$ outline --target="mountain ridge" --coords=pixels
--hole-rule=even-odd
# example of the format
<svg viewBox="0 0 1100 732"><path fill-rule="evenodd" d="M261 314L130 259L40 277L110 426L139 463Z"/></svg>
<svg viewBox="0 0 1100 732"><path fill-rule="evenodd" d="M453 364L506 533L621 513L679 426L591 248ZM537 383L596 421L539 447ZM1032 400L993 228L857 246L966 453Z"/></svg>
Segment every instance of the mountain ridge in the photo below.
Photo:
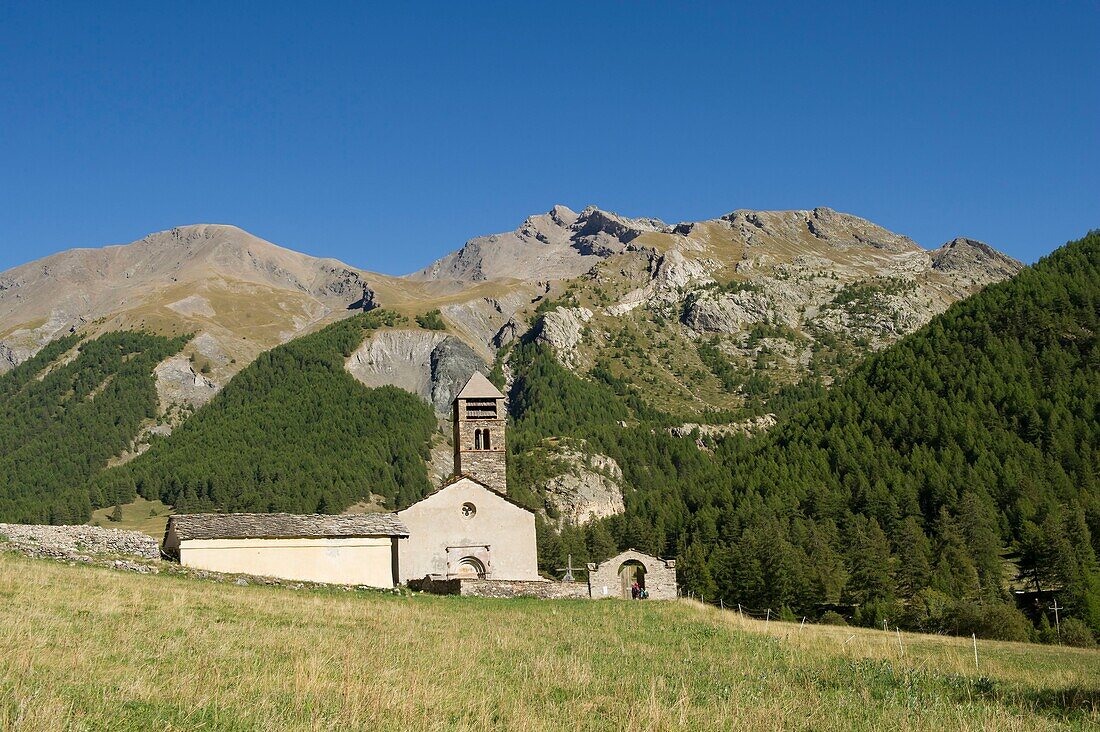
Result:
<svg viewBox="0 0 1100 732"><path fill-rule="evenodd" d="M411 319L437 310L454 354L464 363L492 362L498 353L540 321L544 337L565 363L586 370L607 353L583 331L613 330L656 315L684 321L683 342L691 348L709 333L730 341L759 318L798 327L836 294L830 281L857 282L870 277L906 277L935 285L892 296L908 330L986 283L1012 275L1020 264L986 245L961 237L933 251L859 217L825 208L791 211L734 211L714 219L669 225L655 218L628 218L590 205L578 213L559 205L528 217L515 231L478 237L421 270L401 278L372 273L331 258L314 257L271 243L230 224L195 224L155 232L129 244L68 250L0 273L0 373L23 361L52 339L69 332L94 335L114 330L141 329L168 335L194 334L184 353L194 365L196 382L205 378L216 391L261 352L359 311L381 305ZM391 375L410 357L381 346L371 352L395 356L356 364L357 377L369 385L401 382ZM591 295L576 311L550 307L568 291ZM194 401L191 389L170 387L161 401ZM842 312L828 328L844 333L866 327L847 323ZM712 288L763 288L760 296L711 292ZM412 349L426 362L410 364L428 373L433 347ZM900 333L879 322L876 342L888 343ZM815 267L820 278L816 286L793 282ZM791 304L801 300L817 302L804 314ZM442 393L435 383L417 387L420 394ZM737 397L716 395L721 405L732 406ZM733 356L737 348L729 342L722 347ZM936 301L914 306L919 297Z"/></svg>

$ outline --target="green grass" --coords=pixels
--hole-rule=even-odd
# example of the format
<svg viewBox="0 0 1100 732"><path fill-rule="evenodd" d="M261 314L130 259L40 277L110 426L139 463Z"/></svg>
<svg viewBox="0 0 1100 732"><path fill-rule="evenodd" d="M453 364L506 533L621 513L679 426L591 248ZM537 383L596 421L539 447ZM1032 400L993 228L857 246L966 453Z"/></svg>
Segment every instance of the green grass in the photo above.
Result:
<svg viewBox="0 0 1100 732"><path fill-rule="evenodd" d="M165 504L158 500L151 501L139 496L132 502L120 505L123 520L116 522L109 519L113 514L114 506L104 507L93 512L89 524L110 528L138 531L149 535L159 540L163 538L168 517L172 514L172 507Z"/></svg>
<svg viewBox="0 0 1100 732"><path fill-rule="evenodd" d="M978 730L1095 729L1100 722L1100 652L980 641L980 669L975 671L970 641L908 634L897 635L874 631L741 620L735 614L687 602L502 601L231 585L164 575L147 576L0 555L0 729L227 730L316 729L651 729Z"/></svg>

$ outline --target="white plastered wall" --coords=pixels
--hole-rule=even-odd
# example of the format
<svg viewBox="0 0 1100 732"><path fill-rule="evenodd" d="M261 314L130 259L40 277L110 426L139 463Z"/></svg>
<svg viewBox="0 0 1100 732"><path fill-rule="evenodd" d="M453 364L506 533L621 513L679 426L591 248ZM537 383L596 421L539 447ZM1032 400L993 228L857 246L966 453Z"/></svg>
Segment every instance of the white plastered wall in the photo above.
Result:
<svg viewBox="0 0 1100 732"><path fill-rule="evenodd" d="M465 553L454 548L467 547L465 554L481 558L487 545L490 564L488 576L492 579L539 580L538 572L534 514L510 502L496 493L469 479L462 479L444 488L401 512L397 515L410 531L410 537L399 541L400 582L404 583L430 575L445 575L449 574L448 555L457 560ZM462 505L470 502L477 510L472 517L463 516Z"/></svg>
<svg viewBox="0 0 1100 732"><path fill-rule="evenodd" d="M183 566L227 573L239 573L301 581L370 586L388 588L393 587L393 543L390 537L290 539L221 539L187 540L180 543L180 561Z"/></svg>

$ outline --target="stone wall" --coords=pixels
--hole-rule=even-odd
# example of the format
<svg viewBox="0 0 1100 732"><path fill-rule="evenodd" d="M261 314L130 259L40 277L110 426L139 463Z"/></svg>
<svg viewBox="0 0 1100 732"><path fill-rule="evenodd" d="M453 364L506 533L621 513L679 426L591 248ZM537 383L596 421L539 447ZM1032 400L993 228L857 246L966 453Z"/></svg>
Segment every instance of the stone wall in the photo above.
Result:
<svg viewBox="0 0 1100 732"><path fill-rule="evenodd" d="M140 532L84 525L68 525L64 526L44 525L0 524L0 535L22 552L31 556L65 559L82 557L90 554L109 555L127 555L147 559L160 559L159 542L154 538Z"/></svg>
<svg viewBox="0 0 1100 732"><path fill-rule="evenodd" d="M502 494L507 494L506 460L504 451L465 451L460 454L457 474L465 475Z"/></svg>
<svg viewBox="0 0 1100 732"><path fill-rule="evenodd" d="M544 580L533 580L443 579L426 578L409 582L410 588L432 593L505 599L524 597L547 599L589 599L589 589L587 584L575 582L570 583Z"/></svg>
<svg viewBox="0 0 1100 732"><path fill-rule="evenodd" d="M675 600L678 596L678 589L676 577L675 560L663 560L631 549L599 564L589 564L589 586L592 598L597 599L622 597L621 582L619 571L623 564L629 562L638 562L645 567L645 587L649 594L649 599L660 600Z"/></svg>

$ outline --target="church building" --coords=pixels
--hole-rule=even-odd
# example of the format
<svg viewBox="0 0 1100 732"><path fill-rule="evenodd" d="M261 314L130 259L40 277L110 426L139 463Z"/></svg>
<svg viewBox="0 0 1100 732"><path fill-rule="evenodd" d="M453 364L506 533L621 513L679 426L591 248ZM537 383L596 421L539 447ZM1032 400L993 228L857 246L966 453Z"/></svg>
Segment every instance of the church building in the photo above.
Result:
<svg viewBox="0 0 1100 732"><path fill-rule="evenodd" d="M409 529L409 536L399 542L400 579L402 583L427 577L538 580L534 513L507 498L506 449L506 414L503 394L481 373L475 372L453 402L454 477L433 494L397 514L398 519Z"/></svg>
<svg viewBox="0 0 1100 732"><path fill-rule="evenodd" d="M297 580L388 587L426 578L447 579L538 580L534 513L507 497L506 444L506 413L503 396L483 374L475 372L453 402L454 476L428 497L397 513L348 516L265 514L195 514L170 517L162 550L186 566L214 571L251 574Z"/></svg>

